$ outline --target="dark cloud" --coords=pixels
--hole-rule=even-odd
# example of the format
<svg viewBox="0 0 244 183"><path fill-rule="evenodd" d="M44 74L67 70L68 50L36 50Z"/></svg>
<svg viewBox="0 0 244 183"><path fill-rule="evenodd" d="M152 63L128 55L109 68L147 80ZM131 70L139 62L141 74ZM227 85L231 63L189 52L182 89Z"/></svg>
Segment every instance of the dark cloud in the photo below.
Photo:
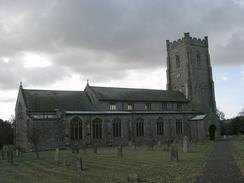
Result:
<svg viewBox="0 0 244 183"><path fill-rule="evenodd" d="M166 65L165 40L168 39L172 40L180 38L184 32L192 32L193 36L202 37L208 34L213 65L238 65L243 64L244 53L243 51L244 9L238 1L224 0L202 0L198 1L188 0L183 1L139 0L109 0L103 1L97 0L67 1L63 0L41 1L7 1L2 0L0 4L0 58L9 57L11 61L6 63L0 61L0 89L15 88L20 79L27 84L45 85L63 78L73 73L77 73L84 77L101 80L117 79L124 77L128 71L143 68L156 68ZM46 54L52 63L51 67L30 69L24 67L18 56L22 51Z"/></svg>

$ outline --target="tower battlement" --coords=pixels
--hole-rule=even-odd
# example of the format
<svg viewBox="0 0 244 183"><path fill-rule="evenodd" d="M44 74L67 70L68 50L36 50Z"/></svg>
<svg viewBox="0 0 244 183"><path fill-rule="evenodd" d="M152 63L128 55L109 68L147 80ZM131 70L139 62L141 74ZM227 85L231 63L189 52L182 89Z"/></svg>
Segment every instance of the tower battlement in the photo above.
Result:
<svg viewBox="0 0 244 183"><path fill-rule="evenodd" d="M177 47L188 44L195 46L206 47L208 47L208 37L206 36L205 35L204 39L200 39L195 37L191 37L190 34L191 33L184 33L184 37L175 41L170 42L169 40L166 40L167 48L169 50L175 49Z"/></svg>

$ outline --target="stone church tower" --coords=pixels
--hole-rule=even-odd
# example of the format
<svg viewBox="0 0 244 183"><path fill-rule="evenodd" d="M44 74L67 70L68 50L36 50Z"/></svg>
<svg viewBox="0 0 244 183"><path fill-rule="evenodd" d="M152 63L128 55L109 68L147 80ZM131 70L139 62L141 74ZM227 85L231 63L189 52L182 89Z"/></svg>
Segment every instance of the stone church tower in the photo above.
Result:
<svg viewBox="0 0 244 183"><path fill-rule="evenodd" d="M216 106L214 90L214 84L212 76L212 71L208 47L208 37L204 37L204 39L191 38L189 33L185 33L183 38L176 41L171 42L168 40L166 41L167 47L167 89L172 91L179 91L183 93L190 102L190 107L192 111L198 111L207 115L207 118L203 121L198 123L202 132L202 138L204 138L206 133L211 139L219 138L220 132L220 128L219 119L216 114Z"/></svg>
<svg viewBox="0 0 244 183"><path fill-rule="evenodd" d="M182 92L186 97L191 102L192 110L196 110L207 114L216 113L216 108L214 90L214 83L212 77L212 70L210 62L210 58L208 48L208 38L206 37L203 39L192 38L189 33L185 33L183 38L176 41L171 42L168 40L166 41L167 45L167 90L177 90Z"/></svg>

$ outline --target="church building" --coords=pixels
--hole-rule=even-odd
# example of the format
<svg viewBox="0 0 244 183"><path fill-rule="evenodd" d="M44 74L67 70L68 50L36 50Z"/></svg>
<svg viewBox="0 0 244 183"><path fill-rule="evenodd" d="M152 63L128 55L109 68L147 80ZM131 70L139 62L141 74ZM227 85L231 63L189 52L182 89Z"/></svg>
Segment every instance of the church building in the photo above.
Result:
<svg viewBox="0 0 244 183"><path fill-rule="evenodd" d="M189 33L185 33L183 38L173 41L166 40L167 50L167 90L159 90L92 86L88 83L83 91L70 91L40 90L26 89L20 84L15 110L16 122L15 135L16 146L28 150L33 147L28 135L31 126L38 128L44 134L39 144L41 149L49 149L68 146L76 144L80 146L84 144L90 145L97 144L103 146L141 144L145 144L171 142L175 139L181 140L183 136L187 136L192 140L203 140L208 139L213 140L220 135L220 129L219 120L216 114L216 108L213 77L208 47L208 38L200 39L191 37Z"/></svg>

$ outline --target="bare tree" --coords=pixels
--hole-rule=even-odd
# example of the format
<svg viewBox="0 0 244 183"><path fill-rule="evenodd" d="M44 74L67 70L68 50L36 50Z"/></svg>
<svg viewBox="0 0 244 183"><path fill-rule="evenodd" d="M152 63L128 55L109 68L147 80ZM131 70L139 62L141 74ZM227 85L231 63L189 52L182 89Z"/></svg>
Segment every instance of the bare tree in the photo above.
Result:
<svg viewBox="0 0 244 183"><path fill-rule="evenodd" d="M241 111L241 112L238 113L238 116L244 116L244 107Z"/></svg>
<svg viewBox="0 0 244 183"><path fill-rule="evenodd" d="M224 112L220 111L221 110L217 109L216 113L220 120L225 120L225 116Z"/></svg>
<svg viewBox="0 0 244 183"><path fill-rule="evenodd" d="M29 142L31 142L33 144L35 152L36 152L36 158L39 159L39 145L42 139L45 138L45 131L43 127L39 125L38 126L38 122L28 122L27 125L27 135Z"/></svg>

